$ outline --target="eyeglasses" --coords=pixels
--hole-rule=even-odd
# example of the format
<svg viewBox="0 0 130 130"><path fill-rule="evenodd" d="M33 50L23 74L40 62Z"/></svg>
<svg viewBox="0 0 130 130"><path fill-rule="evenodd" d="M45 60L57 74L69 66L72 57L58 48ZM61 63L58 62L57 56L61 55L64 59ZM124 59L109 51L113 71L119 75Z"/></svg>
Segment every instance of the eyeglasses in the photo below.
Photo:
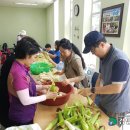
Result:
<svg viewBox="0 0 130 130"><path fill-rule="evenodd" d="M95 53L96 47L91 47L91 51L90 49L91 53Z"/></svg>

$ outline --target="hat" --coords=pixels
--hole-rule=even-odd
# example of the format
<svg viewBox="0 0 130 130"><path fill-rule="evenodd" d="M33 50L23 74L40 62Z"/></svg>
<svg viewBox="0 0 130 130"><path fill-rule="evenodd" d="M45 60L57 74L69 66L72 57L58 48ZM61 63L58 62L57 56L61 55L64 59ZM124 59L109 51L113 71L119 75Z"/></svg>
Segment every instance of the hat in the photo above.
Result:
<svg viewBox="0 0 130 130"><path fill-rule="evenodd" d="M83 53L87 53L90 52L92 46L93 46L98 42L103 39L104 39L104 35L101 33L97 31L92 31L90 32L86 35L84 39L85 47L83 51Z"/></svg>
<svg viewBox="0 0 130 130"><path fill-rule="evenodd" d="M25 30L21 30L21 32L19 32L19 35L21 35L25 36L26 35L26 31Z"/></svg>

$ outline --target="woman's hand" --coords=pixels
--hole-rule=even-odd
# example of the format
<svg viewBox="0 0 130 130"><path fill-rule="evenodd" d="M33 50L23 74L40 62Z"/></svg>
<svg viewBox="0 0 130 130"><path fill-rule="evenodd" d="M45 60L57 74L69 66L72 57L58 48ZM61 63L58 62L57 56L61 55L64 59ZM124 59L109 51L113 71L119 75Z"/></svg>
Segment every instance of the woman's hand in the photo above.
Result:
<svg viewBox="0 0 130 130"><path fill-rule="evenodd" d="M36 85L36 89L38 93L39 92L43 94L46 94L48 91L51 85Z"/></svg>
<svg viewBox="0 0 130 130"><path fill-rule="evenodd" d="M56 99L57 95L57 93L51 92L47 92L46 95L46 99Z"/></svg>
<svg viewBox="0 0 130 130"><path fill-rule="evenodd" d="M55 75L62 75L63 73L58 71L53 74Z"/></svg>
<svg viewBox="0 0 130 130"><path fill-rule="evenodd" d="M42 88L41 92L44 94L48 93L49 89L51 85L43 85Z"/></svg>
<svg viewBox="0 0 130 130"><path fill-rule="evenodd" d="M53 74L62 75L64 74L64 70L60 71L58 71Z"/></svg>
<svg viewBox="0 0 130 130"><path fill-rule="evenodd" d="M42 89L49 89L51 85L42 85Z"/></svg>
<svg viewBox="0 0 130 130"><path fill-rule="evenodd" d="M45 85L39 84L41 85L36 85L36 90L39 91L45 89L46 89L46 90L50 88L50 85Z"/></svg>
<svg viewBox="0 0 130 130"><path fill-rule="evenodd" d="M72 83L70 81L69 79L64 79L66 80L62 81L62 84L65 86Z"/></svg>
<svg viewBox="0 0 130 130"><path fill-rule="evenodd" d="M40 91L42 94L45 94L49 91L46 89L44 89Z"/></svg>
<svg viewBox="0 0 130 130"><path fill-rule="evenodd" d="M41 81L36 81L37 86L38 85L42 85Z"/></svg>

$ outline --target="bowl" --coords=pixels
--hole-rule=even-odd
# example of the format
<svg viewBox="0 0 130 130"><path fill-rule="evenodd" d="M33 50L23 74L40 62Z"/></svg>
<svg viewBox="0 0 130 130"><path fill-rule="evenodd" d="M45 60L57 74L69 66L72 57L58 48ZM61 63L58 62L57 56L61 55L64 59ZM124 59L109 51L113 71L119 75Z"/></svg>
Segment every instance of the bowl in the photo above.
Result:
<svg viewBox="0 0 130 130"><path fill-rule="evenodd" d="M48 99L42 102L43 105L52 106L57 106L65 104L68 100L71 94L72 92L73 94L74 88L69 84L65 86L63 86L62 82L55 82L55 85L59 88L59 92L63 92L67 94L58 97L54 100L52 99Z"/></svg>

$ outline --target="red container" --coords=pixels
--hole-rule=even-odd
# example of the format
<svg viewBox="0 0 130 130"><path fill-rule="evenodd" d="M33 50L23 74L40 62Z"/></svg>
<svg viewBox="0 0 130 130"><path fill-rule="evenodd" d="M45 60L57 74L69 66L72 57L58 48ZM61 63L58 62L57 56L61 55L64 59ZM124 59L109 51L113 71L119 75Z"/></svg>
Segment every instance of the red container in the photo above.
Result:
<svg viewBox="0 0 130 130"><path fill-rule="evenodd" d="M67 93L65 95L58 97L54 100L52 99L48 99L42 102L44 105L51 106L58 106L63 104L67 102L70 96L70 95L74 90L72 86L70 85L63 86L62 83L63 82L55 82L55 85L59 88L59 92L62 92Z"/></svg>

